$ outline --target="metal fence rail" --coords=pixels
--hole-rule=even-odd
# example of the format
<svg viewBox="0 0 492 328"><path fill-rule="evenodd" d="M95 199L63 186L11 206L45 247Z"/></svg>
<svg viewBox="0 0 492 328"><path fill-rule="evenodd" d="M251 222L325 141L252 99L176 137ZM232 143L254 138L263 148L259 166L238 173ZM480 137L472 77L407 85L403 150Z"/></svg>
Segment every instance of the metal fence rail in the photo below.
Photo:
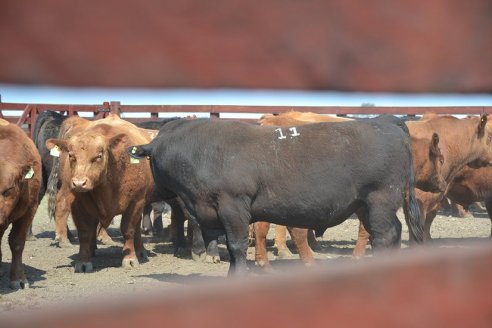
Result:
<svg viewBox="0 0 492 328"><path fill-rule="evenodd" d="M138 117L124 118L133 122L158 119L158 114L163 112L184 113L194 112L199 113L209 113L212 118L222 118L223 113L246 114L257 113L261 114L272 113L281 113L291 111L303 111L324 114L344 115L353 114L383 114L406 115L419 115L431 112L439 114L473 114L492 113L492 106L441 107L352 107L330 106L324 107L302 106L252 106L220 105L122 105L118 100L95 105L53 104L13 103L0 103L0 117L24 127L30 133L39 113L48 110L59 111L70 116L82 113L91 113L94 119L104 118L109 112L118 114L125 113L150 113L150 117L146 116ZM23 111L21 116L10 116L3 113L10 111Z"/></svg>

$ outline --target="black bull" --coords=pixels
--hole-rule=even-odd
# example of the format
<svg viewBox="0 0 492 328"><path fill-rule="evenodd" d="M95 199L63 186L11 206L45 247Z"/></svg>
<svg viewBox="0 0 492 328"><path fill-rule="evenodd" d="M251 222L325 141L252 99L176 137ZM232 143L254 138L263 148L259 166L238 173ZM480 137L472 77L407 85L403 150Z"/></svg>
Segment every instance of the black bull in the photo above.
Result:
<svg viewBox="0 0 492 328"><path fill-rule="evenodd" d="M246 271L246 253L248 245L248 224L257 221L266 221L278 224L322 231L329 227L340 224L356 211L360 214L364 224L371 235L372 247L376 250L400 245L401 225L396 216L397 210L403 206L411 237L418 241L422 241L422 224L414 192L414 175L410 139L406 128L402 121L393 117L380 118L340 123L320 123L294 127L282 127L258 126L245 123L203 119L174 121L163 126L158 135L150 144L131 147L127 150L131 156L139 158L150 156L152 169L157 191L163 199L178 196L193 219L198 221L204 228L225 228L231 263L229 273Z"/></svg>

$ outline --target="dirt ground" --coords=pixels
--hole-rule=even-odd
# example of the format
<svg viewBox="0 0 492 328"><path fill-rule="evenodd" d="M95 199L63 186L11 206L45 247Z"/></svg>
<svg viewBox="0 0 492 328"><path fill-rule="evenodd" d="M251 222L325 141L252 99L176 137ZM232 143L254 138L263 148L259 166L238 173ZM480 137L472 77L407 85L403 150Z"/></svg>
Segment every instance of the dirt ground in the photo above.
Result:
<svg viewBox="0 0 492 328"><path fill-rule="evenodd" d="M220 246L222 262L218 264L194 262L189 254L180 258L174 257L171 243L160 237L145 236L144 241L149 254L149 260L132 269L124 269L120 267L121 259L121 236L119 232L119 222L117 218L109 230L110 235L118 242L118 246L98 246L97 255L93 260L95 273L74 273L73 265L78 253L78 245L68 248L58 248L53 245L54 234L53 227L47 216L46 200L43 200L35 218L33 228L36 241L27 241L23 256L27 279L32 284L30 289L16 291L10 290L8 280L11 258L7 240L8 230L4 236L2 245L3 261L0 270L0 313L34 308L38 309L48 305L61 304L65 305L82 300L89 301L94 297L139 292L154 291L158 288L166 289L171 286L192 286L213 280L222 279L226 276L229 264L227 252L224 245ZM432 232L436 247L461 247L468 241L490 237L491 224L486 212L473 212L475 218L458 218L440 214L434 221ZM338 226L327 230L320 243L322 247L315 255L319 262L336 265L336 259L343 258L349 259L356 240L358 228L358 220L350 219ZM289 259L272 261L273 267L279 269L286 263L300 265L297 254L293 254ZM255 271L254 248L250 247L248 251L249 266ZM407 247L408 231L403 223L403 246ZM271 260L275 259L273 243L270 239L269 255ZM295 253L294 246L289 242L290 249ZM70 221L70 228L74 232L74 224Z"/></svg>

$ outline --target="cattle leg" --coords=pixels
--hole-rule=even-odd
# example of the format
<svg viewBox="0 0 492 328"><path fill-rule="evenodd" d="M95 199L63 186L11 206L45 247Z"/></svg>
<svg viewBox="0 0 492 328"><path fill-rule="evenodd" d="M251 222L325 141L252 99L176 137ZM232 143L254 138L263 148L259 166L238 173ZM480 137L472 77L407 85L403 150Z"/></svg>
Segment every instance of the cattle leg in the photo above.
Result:
<svg viewBox="0 0 492 328"><path fill-rule="evenodd" d="M164 231L163 224L163 218L162 218L165 206L166 206L164 202L155 202L151 204L154 213L153 228L155 235L160 236L163 234L163 229Z"/></svg>
<svg viewBox="0 0 492 328"><path fill-rule="evenodd" d="M396 215L398 207L394 205L401 203L396 200L392 200L390 195L376 192L368 196L369 203L363 211L367 215L363 215L365 228L369 231L371 238L371 244L372 248L375 252L383 249L401 247L401 234L402 226Z"/></svg>
<svg viewBox="0 0 492 328"><path fill-rule="evenodd" d="M139 221L136 226L136 229L134 241L136 253L139 258L143 260L148 260L148 256L147 251L144 246L143 241L141 235L141 224Z"/></svg>
<svg viewBox="0 0 492 328"><path fill-rule="evenodd" d="M78 232L79 242L79 257L75 264L75 273L88 273L93 271L93 265L91 261L91 258L95 251L96 237L97 226L99 222L99 220L89 215L82 205L75 202L72 205L72 216Z"/></svg>
<svg viewBox="0 0 492 328"><path fill-rule="evenodd" d="M266 244L267 236L269 230L270 224L269 222L254 222L255 244L255 260L258 266L265 271L272 271L271 263L269 263Z"/></svg>
<svg viewBox="0 0 492 328"><path fill-rule="evenodd" d="M185 216L183 210L177 201L173 199L167 203L171 206L171 223L170 227L171 233L171 240L173 244L174 248L174 256L183 256L186 252L186 239L184 233L184 228Z"/></svg>
<svg viewBox="0 0 492 328"><path fill-rule="evenodd" d="M309 246L313 251L317 251L321 250L321 246L316 238L314 230L310 229L308 229L307 236Z"/></svg>
<svg viewBox="0 0 492 328"><path fill-rule="evenodd" d="M284 259L289 257L293 255L292 254L288 248L286 244L286 239L287 229L285 226L281 225L276 225L275 230L275 245L274 245L277 249L277 257L280 259Z"/></svg>
<svg viewBox="0 0 492 328"><path fill-rule="evenodd" d="M121 223L121 232L124 238L123 254L122 267L127 268L131 268L137 266L138 262L136 253L135 246L141 246L134 243L139 241L140 235L140 227L144 203L142 201L141 204L134 203L128 207L126 211L123 213Z"/></svg>
<svg viewBox="0 0 492 328"><path fill-rule="evenodd" d="M26 214L17 220L13 222L11 231L9 235L9 244L12 255L12 260L10 274L10 286L14 289L25 289L29 288L29 283L26 278L22 261L22 256L29 227L31 225L36 209L35 207Z"/></svg>
<svg viewBox="0 0 492 328"><path fill-rule="evenodd" d="M438 210L431 210L427 212L425 216L424 229L424 242L430 242L432 241L431 232L430 234L431 228L431 226L435 217L436 217L437 211Z"/></svg>
<svg viewBox="0 0 492 328"><path fill-rule="evenodd" d="M144 235L149 235L152 231L152 222L151 220L152 204L150 203L146 204L145 205L143 211L142 225L142 229L141 230Z"/></svg>
<svg viewBox="0 0 492 328"><path fill-rule="evenodd" d="M69 214L71 210L71 206L74 200L74 194L67 189L62 187L58 192L56 196L55 224L55 244L59 247L71 247L71 244L68 238L68 233L67 235L68 228L67 223Z"/></svg>
<svg viewBox="0 0 492 328"><path fill-rule="evenodd" d="M202 229L198 223L193 217L188 220L188 228L192 230L192 240L191 253L193 261L204 262L206 259L206 252L205 241L203 237Z"/></svg>
<svg viewBox="0 0 492 328"><path fill-rule="evenodd" d="M354 258L358 259L362 258L365 254L366 250L366 247L369 241L370 236L366 229L365 228L363 223L361 219L359 219L359 228L357 242L352 254Z"/></svg>
<svg viewBox="0 0 492 328"><path fill-rule="evenodd" d="M106 245L116 245L116 244L109 235L106 229L99 224L98 223L97 230L97 240L103 244Z"/></svg>
<svg viewBox="0 0 492 328"><path fill-rule="evenodd" d="M492 200L486 200L485 202L485 206L488 214L491 221L492 224L492 222ZM491 223L491 239L492 237L492 225Z"/></svg>
<svg viewBox="0 0 492 328"><path fill-rule="evenodd" d="M296 247L298 251L300 258L306 266L311 266L315 263L311 249L308 243L308 233L310 232L306 229L287 227L287 228Z"/></svg>
<svg viewBox="0 0 492 328"><path fill-rule="evenodd" d="M245 207L243 199L237 200L227 196L223 196L219 201L218 216L226 231L227 247L230 257L229 275L243 275L247 273L248 269L246 259L248 244L248 237L249 223L251 220L250 212Z"/></svg>
<svg viewBox="0 0 492 328"><path fill-rule="evenodd" d="M28 229L27 235L26 237L26 241L35 241L36 239L36 238L33 233L32 228L32 224L31 224Z"/></svg>

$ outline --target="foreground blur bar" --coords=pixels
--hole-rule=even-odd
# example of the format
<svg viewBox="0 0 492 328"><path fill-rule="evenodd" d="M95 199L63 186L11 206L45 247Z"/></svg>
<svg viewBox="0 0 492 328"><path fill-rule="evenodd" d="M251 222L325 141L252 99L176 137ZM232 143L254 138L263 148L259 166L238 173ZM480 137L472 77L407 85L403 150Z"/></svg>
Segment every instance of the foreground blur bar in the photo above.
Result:
<svg viewBox="0 0 492 328"><path fill-rule="evenodd" d="M446 249L428 248L404 250L399 254L388 254L360 261L332 262L328 265L307 271L293 269L291 273L239 279L226 279L196 286L165 289L154 295L132 295L93 302L89 305L64 309L58 306L26 317L13 314L10 318L4 318L3 324L10 327L13 323L21 327L93 327L198 327L202 328L281 327L392 327L492 327L492 246L488 242L468 248L450 248Z"/></svg>

